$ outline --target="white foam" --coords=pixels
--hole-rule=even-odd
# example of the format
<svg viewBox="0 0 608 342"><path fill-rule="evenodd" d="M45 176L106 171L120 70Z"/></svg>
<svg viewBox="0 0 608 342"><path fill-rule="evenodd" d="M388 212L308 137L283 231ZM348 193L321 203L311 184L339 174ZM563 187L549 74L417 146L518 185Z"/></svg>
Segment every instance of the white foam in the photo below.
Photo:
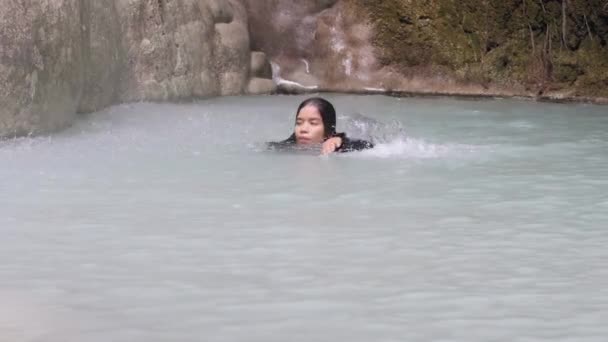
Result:
<svg viewBox="0 0 608 342"><path fill-rule="evenodd" d="M280 76L281 69L280 65L272 61L271 60L272 74L273 74L272 78L276 85L279 86L283 85L295 87L307 90L314 90L319 89L317 85L310 86L306 86L300 83L285 79Z"/></svg>
<svg viewBox="0 0 608 342"><path fill-rule="evenodd" d="M386 143L377 143L373 149L365 150L354 155L378 158L393 158L398 157L402 158L423 159L444 158L444 157L461 155L475 151L475 147L456 144L439 144L429 143L419 139L409 138L399 138Z"/></svg>
<svg viewBox="0 0 608 342"><path fill-rule="evenodd" d="M377 92L386 92L387 90L383 88L369 87L364 87L365 92L366 91Z"/></svg>
<svg viewBox="0 0 608 342"><path fill-rule="evenodd" d="M292 81L283 79L279 79L281 80L277 81L277 85L285 85L292 86L308 90L314 90L318 89L318 86L317 85L311 86L306 86L301 84L297 82Z"/></svg>
<svg viewBox="0 0 608 342"><path fill-rule="evenodd" d="M342 61L342 64L345 70L345 74L349 77L352 73L353 66L352 65L352 55L349 53L348 53L346 58Z"/></svg>
<svg viewBox="0 0 608 342"><path fill-rule="evenodd" d="M306 73L309 74L310 74L310 67L309 63L306 59L302 58L301 60L304 64L306 69Z"/></svg>

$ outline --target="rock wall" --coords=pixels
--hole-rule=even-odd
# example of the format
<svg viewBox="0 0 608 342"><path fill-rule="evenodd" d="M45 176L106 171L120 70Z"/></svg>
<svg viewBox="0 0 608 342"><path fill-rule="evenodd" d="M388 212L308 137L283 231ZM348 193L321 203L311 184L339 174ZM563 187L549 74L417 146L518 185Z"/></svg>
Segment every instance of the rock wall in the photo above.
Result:
<svg viewBox="0 0 608 342"><path fill-rule="evenodd" d="M243 0L248 10L252 43L254 48L265 52L275 65L275 80L283 91L289 92L326 90L353 91L378 86L387 74L377 62L372 44L373 31L370 23L365 16L361 16L348 1L338 0L313 0L307 1L285 0Z"/></svg>
<svg viewBox="0 0 608 342"><path fill-rule="evenodd" d="M251 68L253 58L265 63L264 54L251 52L246 9L239 0L52 0L30 1L5 0L0 3L0 137L28 135L60 129L69 124L77 114L95 111L116 103L135 101L174 101L221 95L233 95L245 93L268 93L274 90L274 83Z"/></svg>
<svg viewBox="0 0 608 342"><path fill-rule="evenodd" d="M404 0L347 0L368 17L374 29L373 41L377 56L381 64L404 76L404 80L413 79L425 80L428 84L437 79L443 79L456 91L468 91L479 93L534 96L556 99L591 99L599 101L608 97L608 0L507 0L503 1L469 0L456 1L450 0L412 1ZM401 82L398 86L407 90L413 87L406 82Z"/></svg>
<svg viewBox="0 0 608 342"><path fill-rule="evenodd" d="M0 1L0 136L29 134L34 131L42 130L46 131L65 126L73 119L81 97L84 76L81 29L80 24L81 8L79 0L63 0L32 2L15 1Z"/></svg>
<svg viewBox="0 0 608 342"><path fill-rule="evenodd" d="M2 0L0 4L0 138L51 131L67 126L78 113L92 112L117 103L135 101L176 101L213 96L273 92L277 86L284 92L323 91L399 92L466 95L513 95L570 99L608 99L608 3L604 0L507 0L500 2L481 0L381 0L42 0L34 1Z"/></svg>
<svg viewBox="0 0 608 342"><path fill-rule="evenodd" d="M608 101L608 2L604 0L523 0L490 1L484 0L434 0L422 1L400 0L244 0L249 12L253 46L267 53L275 64L275 76L282 91L326 90L467 95L524 96L557 99Z"/></svg>
<svg viewBox="0 0 608 342"><path fill-rule="evenodd" d="M409 41L398 36L386 44L377 41L386 30L381 21L399 17L398 13L381 12L385 17L380 16L378 12L393 0L374 1L350 0L313 0L307 1L285 0L243 0L248 10L252 46L266 53L273 62L275 82L282 92L328 91L378 93L408 92L416 93L465 94L497 94L516 95L512 89L464 81L448 73L423 67L413 70L398 67L402 61L418 56L424 47L424 41L419 46L411 45L387 57L386 48L401 47ZM427 1L422 7L426 7L434 1ZM433 61L426 55L424 62ZM414 38L420 37L414 33Z"/></svg>

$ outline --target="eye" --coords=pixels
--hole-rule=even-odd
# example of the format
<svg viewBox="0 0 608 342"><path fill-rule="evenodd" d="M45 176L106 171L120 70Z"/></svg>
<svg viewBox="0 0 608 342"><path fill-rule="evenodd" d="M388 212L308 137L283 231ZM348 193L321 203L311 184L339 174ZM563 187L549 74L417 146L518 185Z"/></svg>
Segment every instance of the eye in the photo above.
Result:
<svg viewBox="0 0 608 342"><path fill-rule="evenodd" d="M314 126L319 125L320 121L318 120L312 120L311 119L310 124Z"/></svg>

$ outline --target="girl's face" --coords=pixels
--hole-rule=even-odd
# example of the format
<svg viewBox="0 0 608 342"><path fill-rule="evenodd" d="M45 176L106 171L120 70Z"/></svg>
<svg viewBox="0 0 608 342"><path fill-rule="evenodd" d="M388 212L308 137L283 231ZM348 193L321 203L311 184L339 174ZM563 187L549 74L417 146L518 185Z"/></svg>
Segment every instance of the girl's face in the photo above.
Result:
<svg viewBox="0 0 608 342"><path fill-rule="evenodd" d="M296 141L298 145L315 144L323 143L325 136L325 130L321 115L315 106L304 106L297 115L296 120L295 129Z"/></svg>

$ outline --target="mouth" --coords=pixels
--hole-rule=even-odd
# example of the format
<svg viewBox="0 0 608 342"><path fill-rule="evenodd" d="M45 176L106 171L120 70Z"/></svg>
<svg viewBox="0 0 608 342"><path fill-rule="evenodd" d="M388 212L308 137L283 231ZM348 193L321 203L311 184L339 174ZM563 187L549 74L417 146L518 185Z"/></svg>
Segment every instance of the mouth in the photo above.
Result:
<svg viewBox="0 0 608 342"><path fill-rule="evenodd" d="M307 144L311 143L312 140L310 138L306 137L298 137L297 139L297 143L302 144Z"/></svg>

